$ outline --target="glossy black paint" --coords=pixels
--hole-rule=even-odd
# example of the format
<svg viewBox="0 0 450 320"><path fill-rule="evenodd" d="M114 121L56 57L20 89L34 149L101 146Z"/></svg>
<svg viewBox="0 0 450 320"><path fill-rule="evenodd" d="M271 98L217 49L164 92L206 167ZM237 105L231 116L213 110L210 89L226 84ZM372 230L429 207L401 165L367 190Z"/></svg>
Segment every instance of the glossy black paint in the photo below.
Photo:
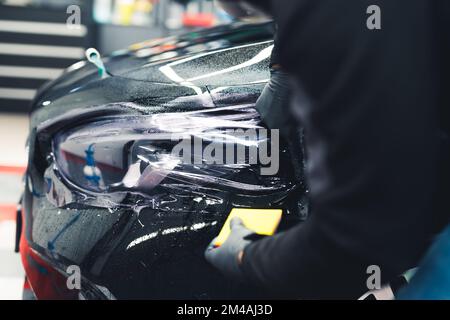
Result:
<svg viewBox="0 0 450 320"><path fill-rule="evenodd" d="M122 52L105 59L110 76L101 79L92 65L81 63L79 69L68 71L61 77L41 89L33 104L29 145L29 161L24 199L25 243L31 250L22 250L23 261L29 261L31 252L49 268L66 277L68 265L79 265L83 276L82 291L75 294L63 288L64 283L51 277L34 277L30 275L38 269L35 264L25 264L32 287L39 298L76 298L80 293L84 298L157 299L170 298L191 299L236 298L260 298L266 296L258 289L228 281L204 260L203 252L210 240L217 235L231 208L242 205L237 194L220 194L225 201L213 210L205 210L209 205L203 201L185 203L189 210L163 210L147 207L138 212L124 208L111 210L78 204L59 208L52 205L45 196L44 170L51 164L52 140L56 132L109 115L142 115L210 109L224 106L254 104L268 77L268 56L273 30L272 24L257 25L238 25L224 26L179 37L136 45L132 50ZM296 174L297 186L285 196L272 203L261 203L254 197L254 205L260 207L282 207L285 211L282 229L305 218L304 181ZM289 146L284 145L279 176L295 177ZM244 63L245 73L232 67ZM182 80L174 77L169 65ZM252 58L252 63L245 65Z"/></svg>

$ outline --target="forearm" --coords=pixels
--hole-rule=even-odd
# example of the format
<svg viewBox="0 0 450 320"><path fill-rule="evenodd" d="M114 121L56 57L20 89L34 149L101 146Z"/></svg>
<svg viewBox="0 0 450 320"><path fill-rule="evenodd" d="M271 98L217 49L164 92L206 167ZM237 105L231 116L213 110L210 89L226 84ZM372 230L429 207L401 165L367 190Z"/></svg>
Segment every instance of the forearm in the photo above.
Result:
<svg viewBox="0 0 450 320"><path fill-rule="evenodd" d="M261 240L250 245L245 249L241 266L247 278L251 282L280 297L310 299L344 298L349 299L357 297L367 290L364 286L365 282L367 264L362 261L358 256L351 253L345 248L340 247L339 243L327 235L325 230L318 229L315 221L310 220L306 223L281 234Z"/></svg>

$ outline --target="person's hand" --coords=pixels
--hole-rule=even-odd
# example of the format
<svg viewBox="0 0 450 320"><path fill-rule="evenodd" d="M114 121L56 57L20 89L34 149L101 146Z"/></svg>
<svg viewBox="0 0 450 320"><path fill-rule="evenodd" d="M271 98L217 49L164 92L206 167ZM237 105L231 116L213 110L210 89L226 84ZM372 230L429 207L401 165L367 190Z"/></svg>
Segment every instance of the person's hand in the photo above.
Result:
<svg viewBox="0 0 450 320"><path fill-rule="evenodd" d="M227 276L238 280L243 281L243 274L240 268L240 262L242 261L243 251L246 246L252 242L246 238L255 233L251 230L247 229L240 218L235 218L230 221L231 233L225 242L219 247L214 247L214 245L216 238L212 240L212 241L205 251L205 259Z"/></svg>

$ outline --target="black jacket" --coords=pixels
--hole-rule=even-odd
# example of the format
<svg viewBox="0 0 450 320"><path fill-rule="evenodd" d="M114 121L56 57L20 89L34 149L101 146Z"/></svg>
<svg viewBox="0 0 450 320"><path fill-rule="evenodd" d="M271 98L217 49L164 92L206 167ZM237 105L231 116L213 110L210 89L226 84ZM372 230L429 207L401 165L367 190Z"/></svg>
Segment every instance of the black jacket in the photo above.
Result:
<svg viewBox="0 0 450 320"><path fill-rule="evenodd" d="M281 65L281 61L280 52L278 45L278 38L277 33L275 33L274 40L274 46L271 54L270 63L270 67L274 66L275 65Z"/></svg>
<svg viewBox="0 0 450 320"><path fill-rule="evenodd" d="M449 148L440 130L450 107L449 62L450 29L446 24L450 19L450 0L344 0L273 0L273 4L258 0L272 10L279 29L278 44L283 67L292 74L296 96L295 107L305 131L308 158L307 173L313 215L306 223L274 236L255 242L246 248L242 267L248 278L262 286L287 297L314 298L356 298L366 290L367 266L379 265L383 283L409 268L414 267L432 240L435 232L448 222L449 209L441 204L447 202L450 178L446 176L450 162L444 158ZM374 3L381 8L381 30L369 30L366 25L368 7Z"/></svg>

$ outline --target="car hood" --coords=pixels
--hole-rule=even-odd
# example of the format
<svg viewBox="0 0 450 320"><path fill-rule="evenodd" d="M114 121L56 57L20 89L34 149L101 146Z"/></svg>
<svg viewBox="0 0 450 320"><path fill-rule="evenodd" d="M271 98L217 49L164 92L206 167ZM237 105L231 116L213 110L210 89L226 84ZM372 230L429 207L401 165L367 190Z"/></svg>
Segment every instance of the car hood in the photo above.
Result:
<svg viewBox="0 0 450 320"><path fill-rule="evenodd" d="M110 74L138 80L162 83L181 83L190 79L197 85L204 85L239 84L248 83L260 78L260 70L265 74L268 65L260 63L270 56L273 34L273 23L255 24L249 24L235 23L172 37L152 40L132 45L128 49L115 52L106 60L105 64ZM241 71L240 77L236 75L234 71Z"/></svg>
<svg viewBox="0 0 450 320"><path fill-rule="evenodd" d="M246 24L238 23L226 25L173 37L152 40L132 45L127 49L118 51L103 59L109 77L115 77L156 84L181 86L196 89L202 87L216 88L265 82L268 78L268 63L272 48L273 22L259 24ZM67 69L61 76L40 89L35 99L35 105L47 101L53 101L58 98L81 90L87 86L101 86L105 79L100 77L95 66L87 61L80 61Z"/></svg>

